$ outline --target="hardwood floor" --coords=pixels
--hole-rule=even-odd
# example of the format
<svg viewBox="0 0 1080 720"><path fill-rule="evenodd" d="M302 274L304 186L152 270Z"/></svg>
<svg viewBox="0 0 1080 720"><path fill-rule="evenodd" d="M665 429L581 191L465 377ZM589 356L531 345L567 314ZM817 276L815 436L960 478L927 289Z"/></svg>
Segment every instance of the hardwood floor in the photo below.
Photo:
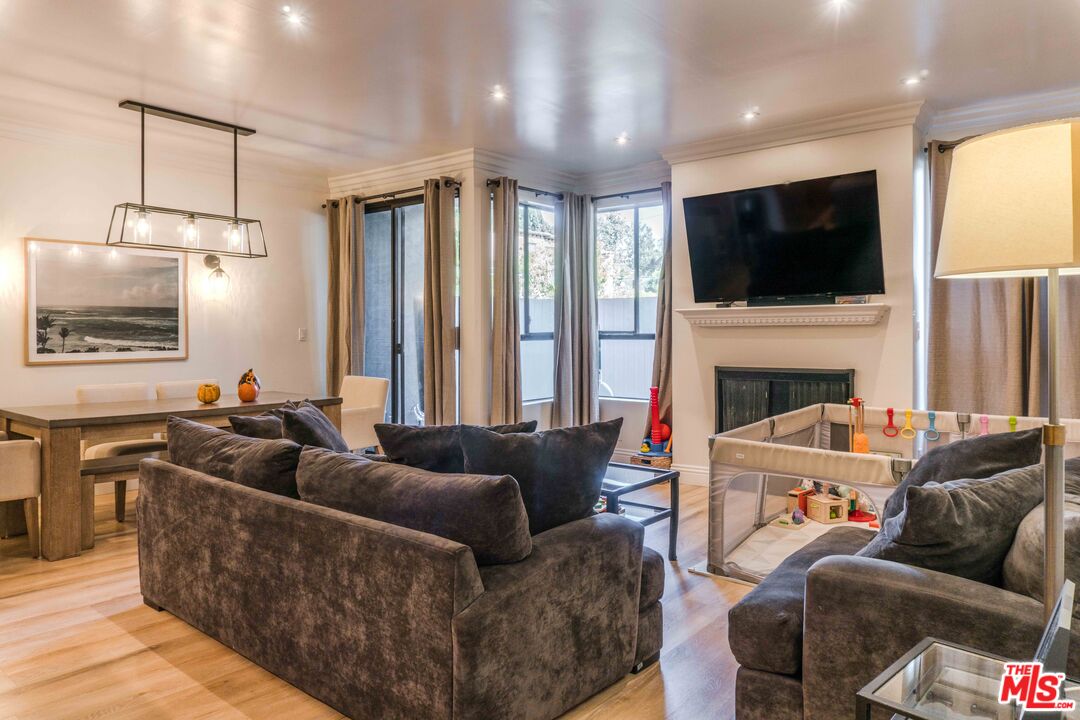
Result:
<svg viewBox="0 0 1080 720"><path fill-rule="evenodd" d="M96 496L96 548L79 557L51 563L28 558L26 537L0 541L0 720L191 718L250 718L329 719L344 717L165 612L157 613L141 604L134 523L118 524L112 518L112 493ZM687 569L705 558L707 490L683 485L678 562L668 564L664 602L665 638L661 661L638 675L631 675L571 711L566 717L577 720L729 718L733 716L735 663L727 646L727 610L750 589L740 584L690 574ZM647 544L666 554L667 522L647 528ZM643 491L643 497L658 489L661 503L666 500L666 487ZM129 493L128 518L134 518L134 493Z"/></svg>

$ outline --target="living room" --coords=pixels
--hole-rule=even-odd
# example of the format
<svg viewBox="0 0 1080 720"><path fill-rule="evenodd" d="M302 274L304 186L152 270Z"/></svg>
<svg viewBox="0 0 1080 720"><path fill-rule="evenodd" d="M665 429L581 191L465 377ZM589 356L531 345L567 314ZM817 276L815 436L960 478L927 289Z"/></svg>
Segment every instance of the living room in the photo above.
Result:
<svg viewBox="0 0 1080 720"><path fill-rule="evenodd" d="M1016 662L1055 674L1054 702L1080 697L1080 642L1071 642L1072 588L1080 569L1080 390L1073 316L1080 263L1080 7L1065 0L722 2L269 2L8 0L0 11L0 465L0 718L164 717L701 718L1052 717L1033 695L1005 693Z"/></svg>

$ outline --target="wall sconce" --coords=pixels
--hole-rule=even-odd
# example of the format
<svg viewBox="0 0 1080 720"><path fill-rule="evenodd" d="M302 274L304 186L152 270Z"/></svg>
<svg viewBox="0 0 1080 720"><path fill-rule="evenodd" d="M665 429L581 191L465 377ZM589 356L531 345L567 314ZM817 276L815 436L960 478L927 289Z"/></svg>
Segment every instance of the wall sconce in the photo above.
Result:
<svg viewBox="0 0 1080 720"><path fill-rule="evenodd" d="M227 294L231 283L231 279L221 266L221 262L218 256L212 254L204 256L204 266L211 270L205 281L205 287L206 295L213 299L218 300L224 299Z"/></svg>

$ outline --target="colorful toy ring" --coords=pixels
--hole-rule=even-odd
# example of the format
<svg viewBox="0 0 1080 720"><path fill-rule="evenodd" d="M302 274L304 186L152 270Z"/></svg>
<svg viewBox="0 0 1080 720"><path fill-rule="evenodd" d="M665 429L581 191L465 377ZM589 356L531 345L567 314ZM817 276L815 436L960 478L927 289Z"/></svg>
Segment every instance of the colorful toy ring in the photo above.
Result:
<svg viewBox="0 0 1080 720"><path fill-rule="evenodd" d="M882 428L882 433L887 437L896 437L900 431L898 427L894 423L894 409L890 407L886 411L888 420L887 425Z"/></svg>
<svg viewBox="0 0 1080 720"><path fill-rule="evenodd" d="M901 437L908 439L914 439L917 433L911 423L912 419L912 410L908 408L905 412L905 425L901 428L900 433Z"/></svg>
<svg viewBox="0 0 1080 720"><path fill-rule="evenodd" d="M935 425L936 421L936 412L930 410L928 413L929 428L925 431L925 438L930 441L935 441L940 439L940 432L937 430Z"/></svg>

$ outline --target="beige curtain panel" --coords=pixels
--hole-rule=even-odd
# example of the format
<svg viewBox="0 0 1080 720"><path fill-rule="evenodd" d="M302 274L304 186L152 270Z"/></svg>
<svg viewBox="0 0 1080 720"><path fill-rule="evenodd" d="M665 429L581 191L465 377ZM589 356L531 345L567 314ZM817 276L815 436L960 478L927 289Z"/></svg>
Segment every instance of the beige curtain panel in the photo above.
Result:
<svg viewBox="0 0 1080 720"><path fill-rule="evenodd" d="M555 273L554 332L555 373L552 412L552 425L558 427L585 424L599 420L598 397L596 279L595 245L593 230L593 204L591 196L566 193L562 201L556 204L555 238L556 242Z"/></svg>
<svg viewBox="0 0 1080 720"><path fill-rule="evenodd" d="M1038 281L1028 278L1002 279L930 280L928 353L928 399L930 408L1019 416L1040 414L1042 387L1041 377L1040 306ZM952 144L933 142L929 148L931 203L931 276L936 263L952 158Z"/></svg>
<svg viewBox="0 0 1080 720"><path fill-rule="evenodd" d="M455 353L457 345L456 316L456 243L454 202L457 183L450 178L428 179L424 184L424 412L425 425L452 424L456 422L457 379Z"/></svg>
<svg viewBox="0 0 1080 720"><path fill-rule="evenodd" d="M354 370L352 363L356 343L362 335L362 326L359 333L354 333L354 312L357 302L357 289L363 285L357 281L354 259L357 245L355 201L351 197L327 200L326 207L328 239L327 358L326 377L327 391L332 395L339 394L343 378ZM363 318L362 299L357 317Z"/></svg>
<svg viewBox="0 0 1080 720"><path fill-rule="evenodd" d="M672 356L672 274L671 270L672 254L672 187L670 182L663 182L661 186L661 193L663 213L664 252L657 298L655 342L651 384L659 389L658 403L661 421L670 425L672 421L672 393L671 378ZM651 432L651 417L646 419L645 436Z"/></svg>
<svg viewBox="0 0 1080 720"><path fill-rule="evenodd" d="M520 323L518 312L518 182L512 178L500 177L494 191L493 206L492 368L490 391L491 399L490 424L502 424L520 422L522 418Z"/></svg>

